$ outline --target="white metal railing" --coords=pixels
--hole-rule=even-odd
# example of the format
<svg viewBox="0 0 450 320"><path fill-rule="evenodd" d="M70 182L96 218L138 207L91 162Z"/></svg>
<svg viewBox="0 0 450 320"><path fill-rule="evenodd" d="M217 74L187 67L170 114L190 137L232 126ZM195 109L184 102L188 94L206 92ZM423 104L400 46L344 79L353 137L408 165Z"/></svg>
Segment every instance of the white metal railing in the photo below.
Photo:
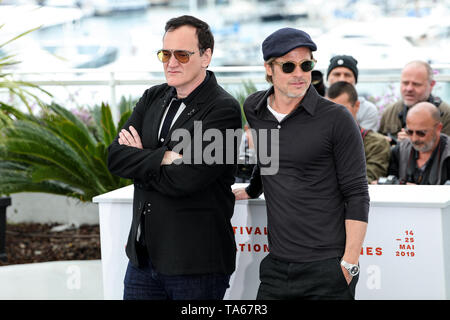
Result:
<svg viewBox="0 0 450 320"><path fill-rule="evenodd" d="M99 85L103 86L136 85L148 85L157 84L165 81L164 76L161 70L140 70L136 71L132 70L74 69L66 69L68 70L44 71L15 71L14 74L20 77L31 76L28 80L34 84L42 86L72 86ZM265 83L264 77L253 75L256 73L264 74L264 67L256 67L251 66L247 67L220 67L210 68L216 73L221 74L218 78L222 84L239 84L244 80L250 80L255 83ZM357 81L361 83L386 82L394 82L399 81L400 77L401 69L377 69L359 69L360 74ZM63 74L74 75L91 75L87 78L49 80L45 75L59 75ZM450 82L450 73L448 74L441 74L435 75L435 80L441 82ZM129 79L117 77L120 74L141 74L144 76L139 79ZM160 76L149 78L144 77L150 74ZM366 73L375 71L380 74L371 75ZM38 78L33 78L33 74L39 76ZM325 74L327 70L320 70ZM381 74L384 70L387 74ZM236 77L236 73L242 74ZM253 74L247 77L246 74ZM226 73L234 74L230 76ZM91 78L93 74L96 78Z"/></svg>
<svg viewBox="0 0 450 320"><path fill-rule="evenodd" d="M164 75L162 69L154 70L115 70L104 68L106 69L90 69L40 70L14 71L15 78L27 81L39 86L60 86L64 87L73 86L100 86L109 87L109 103L113 111L114 117L118 116L116 90L118 86L129 86L142 85L149 86L165 82ZM263 66L239 66L237 67L211 67L210 69L215 72L219 83L225 85L240 85L244 81L251 81L256 85L265 84L265 70ZM400 79L401 68L391 69L370 68L372 69L359 69L358 84L379 83L398 83ZM435 80L441 83L450 83L450 68L447 64L446 66L432 66L436 70L441 70L439 74L435 75ZM319 69L325 76L327 71Z"/></svg>

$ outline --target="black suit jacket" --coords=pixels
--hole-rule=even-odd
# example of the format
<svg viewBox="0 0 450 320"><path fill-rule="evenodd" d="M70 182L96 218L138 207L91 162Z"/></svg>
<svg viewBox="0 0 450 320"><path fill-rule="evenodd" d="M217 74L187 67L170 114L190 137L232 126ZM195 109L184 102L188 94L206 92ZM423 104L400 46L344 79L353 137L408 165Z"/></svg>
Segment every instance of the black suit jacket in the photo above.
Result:
<svg viewBox="0 0 450 320"><path fill-rule="evenodd" d="M232 273L235 268L236 247L233 230L230 222L234 209L234 196L230 188L234 181L235 165L221 164L174 164L166 166L160 166L165 151L172 149L178 142L167 138L163 145L158 148L158 132L163 113L175 90L166 84L162 84L147 89L136 105L132 114L124 126L127 131L131 124L140 135L144 149L120 145L117 137L109 147L108 166L113 174L134 180L133 219L125 252L134 266L143 264L136 250L136 237L141 213L145 213L145 237L149 255L154 268L164 274ZM210 76L174 123L168 135L177 128L185 128L193 137L194 121L201 121L203 131L210 129L218 129L225 134L225 129L241 129L241 115L239 102L218 85L213 73L209 71ZM238 144L232 150L237 155ZM202 148L209 144L203 143Z"/></svg>

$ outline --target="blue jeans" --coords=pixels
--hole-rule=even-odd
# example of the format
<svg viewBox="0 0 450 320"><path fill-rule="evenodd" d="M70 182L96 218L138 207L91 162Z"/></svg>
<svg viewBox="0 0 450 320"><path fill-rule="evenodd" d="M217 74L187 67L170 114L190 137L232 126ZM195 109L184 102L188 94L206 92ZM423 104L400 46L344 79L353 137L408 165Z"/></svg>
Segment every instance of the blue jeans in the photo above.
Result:
<svg viewBox="0 0 450 320"><path fill-rule="evenodd" d="M136 268L129 261L124 281L124 300L222 300L226 290L229 286L230 275L220 274L173 275L164 275L155 271L150 263L144 267Z"/></svg>

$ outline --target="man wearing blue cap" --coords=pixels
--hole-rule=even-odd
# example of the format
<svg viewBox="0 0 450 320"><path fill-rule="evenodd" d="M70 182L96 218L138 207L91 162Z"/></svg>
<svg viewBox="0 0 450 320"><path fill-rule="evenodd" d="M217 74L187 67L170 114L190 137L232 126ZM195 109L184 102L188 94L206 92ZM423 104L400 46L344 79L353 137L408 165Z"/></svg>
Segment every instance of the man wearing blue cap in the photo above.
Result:
<svg viewBox="0 0 450 320"><path fill-rule="evenodd" d="M269 254L262 260L260 267L260 285L256 299L353 299L359 272L359 257L367 226L369 206L369 200L363 144L358 126L348 110L320 96L311 84L311 72L316 62L311 53L318 48L307 33L293 28L282 28L265 39L262 45L267 81L274 85L268 90L256 92L248 97L244 104L244 111L251 128L256 132L256 148L263 148L259 136L261 129L278 130L279 141L272 141L266 147L269 154L277 146L279 150L279 168L276 174L265 174L265 165L259 159L248 187L234 191L236 199L256 198L264 191L267 206Z"/></svg>

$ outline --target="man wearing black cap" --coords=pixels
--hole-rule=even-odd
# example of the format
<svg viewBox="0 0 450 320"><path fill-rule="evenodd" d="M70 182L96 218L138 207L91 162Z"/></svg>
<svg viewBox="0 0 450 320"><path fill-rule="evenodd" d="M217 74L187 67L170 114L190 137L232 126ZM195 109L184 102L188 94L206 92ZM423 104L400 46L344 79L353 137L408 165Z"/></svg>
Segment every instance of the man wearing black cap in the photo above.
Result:
<svg viewBox="0 0 450 320"><path fill-rule="evenodd" d="M351 114L344 108L320 96L311 84L311 72L315 64L312 53L317 47L306 32L291 28L283 28L268 36L262 44L267 79L273 86L268 90L256 92L248 97L244 104L244 111L251 128L256 132L256 148L268 147L268 154L278 147L279 165L277 173L271 175L264 171L266 165L259 158L248 187L234 191L237 200L258 197L264 191L267 208L269 254L261 261L258 299L353 299L359 271L358 261L367 226L369 206L369 198L363 145L359 129ZM259 138L262 133L262 129L278 131L279 141L270 141L265 147Z"/></svg>
<svg viewBox="0 0 450 320"><path fill-rule="evenodd" d="M358 75L357 61L354 57L347 55L337 55L330 59L330 63L327 72L327 80L330 86L339 81L344 81L356 86ZM356 120L361 127L368 130L378 131L378 110L375 105L360 95L358 98L360 105Z"/></svg>

